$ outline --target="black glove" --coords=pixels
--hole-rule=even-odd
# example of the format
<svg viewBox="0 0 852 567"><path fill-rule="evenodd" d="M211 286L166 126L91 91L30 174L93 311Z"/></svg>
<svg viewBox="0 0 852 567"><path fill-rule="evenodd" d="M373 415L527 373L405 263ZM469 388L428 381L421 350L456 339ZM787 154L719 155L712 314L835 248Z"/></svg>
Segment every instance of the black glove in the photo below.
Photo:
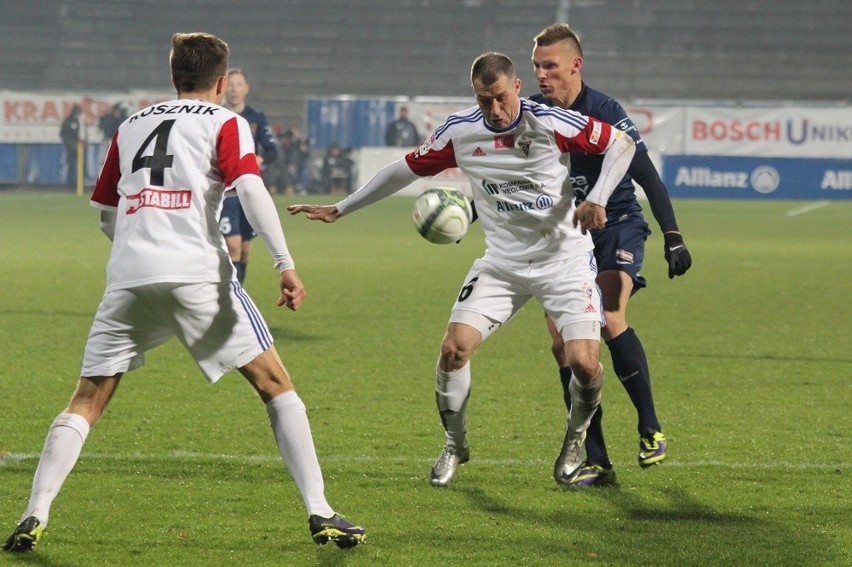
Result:
<svg viewBox="0 0 852 567"><path fill-rule="evenodd" d="M671 232L664 234L664 255L668 265L668 275L670 279L684 274L691 267L692 261L691 256L680 233Z"/></svg>

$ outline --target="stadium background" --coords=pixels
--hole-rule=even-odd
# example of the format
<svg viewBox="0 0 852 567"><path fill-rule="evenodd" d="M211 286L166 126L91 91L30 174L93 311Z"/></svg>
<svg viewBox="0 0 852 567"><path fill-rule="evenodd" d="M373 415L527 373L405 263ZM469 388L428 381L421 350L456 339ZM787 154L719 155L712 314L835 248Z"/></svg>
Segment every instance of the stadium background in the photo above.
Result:
<svg viewBox="0 0 852 567"><path fill-rule="evenodd" d="M471 60L484 50L502 50L516 62L527 96L537 90L529 61L533 35L553 21L567 21L579 32L584 45L586 82L628 104L666 103L698 108L714 103L741 109L756 105L841 109L841 113L813 116L801 112L765 120L819 124L819 133L852 148L852 118L849 71L852 66L847 34L852 22L852 4L841 0L807 0L791 3L762 0L615 0L398 0L393 2L329 0L256 0L238 3L224 0L65 1L35 0L25 3L2 0L0 23L0 92L73 93L171 92L166 65L169 39L174 31L210 31L226 39L232 47L232 65L246 70L253 89L248 104L264 111L277 131L292 127L310 137L316 153L337 135L342 146L374 145L368 142L346 140L337 130L326 136L311 134L309 101L346 95L354 101L378 97L396 103L421 97L470 100L468 72ZM831 197L847 198L851 192L852 150L824 154L820 148L801 153L794 147L783 150L758 149L760 156L830 158L827 162L782 162L770 164L782 177L793 179L789 173L811 168L813 174L796 180L796 185L817 183L826 170L843 181ZM37 176L31 163L0 179L26 176L28 181L50 178L43 163L62 153L56 148L38 148L38 159L2 152L0 165L36 161ZM753 172L761 163L732 163L726 154L721 162L703 158L678 163L698 179L706 177L704 170L742 169ZM370 170L369 163L386 160L385 154L362 157L361 175ZM95 151L85 169L90 182L99 160ZM775 197L813 198L795 193L789 186L776 193ZM383 109L382 121L393 119L394 104ZM729 153L753 158L751 148ZM730 119L741 121L749 109Z"/></svg>
<svg viewBox="0 0 852 567"><path fill-rule="evenodd" d="M127 2L118 0L28 1L3 0L0 22L0 78L3 89L40 90L81 90L170 89L165 60L171 34L176 31L211 31L226 39L233 48L232 64L248 71L253 87L251 103L266 111L273 123L302 127L305 99L311 95L354 94L358 95L469 96L469 62L483 50L500 50L513 57L528 88L535 88L529 61L533 35L553 21L568 21L582 36L586 59L585 80L617 98L734 99L849 101L852 62L848 34L852 21L852 4L843 0L802 0L794 3L769 0L613 0L396 0L392 2L356 0L258 0L235 2L228 0L150 0Z"/></svg>

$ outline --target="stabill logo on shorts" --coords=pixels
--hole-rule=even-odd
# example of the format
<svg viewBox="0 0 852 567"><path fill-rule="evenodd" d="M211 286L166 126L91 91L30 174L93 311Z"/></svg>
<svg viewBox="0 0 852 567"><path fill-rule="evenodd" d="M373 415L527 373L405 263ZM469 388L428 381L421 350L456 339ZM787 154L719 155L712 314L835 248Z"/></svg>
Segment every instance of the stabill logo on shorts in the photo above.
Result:
<svg viewBox="0 0 852 567"><path fill-rule="evenodd" d="M146 208L152 208L170 210L188 209L191 204L191 190L159 190L150 188L146 188L136 194L127 196L128 203L128 207L126 211L127 215L135 214L139 209Z"/></svg>

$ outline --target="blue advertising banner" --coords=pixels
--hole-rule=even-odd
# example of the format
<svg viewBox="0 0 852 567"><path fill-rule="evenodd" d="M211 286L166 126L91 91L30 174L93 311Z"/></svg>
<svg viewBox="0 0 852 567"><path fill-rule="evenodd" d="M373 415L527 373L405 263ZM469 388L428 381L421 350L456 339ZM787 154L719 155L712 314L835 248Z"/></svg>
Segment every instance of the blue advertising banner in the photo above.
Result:
<svg viewBox="0 0 852 567"><path fill-rule="evenodd" d="M693 155L662 155L662 176L670 195L675 198L766 199L816 200L833 199L852 199L852 159L811 159Z"/></svg>
<svg viewBox="0 0 852 567"><path fill-rule="evenodd" d="M20 182L20 178L18 164L19 160L20 146L13 144L0 144L0 183L5 184L15 184Z"/></svg>
<svg viewBox="0 0 852 567"><path fill-rule="evenodd" d="M307 103L308 138L312 148L325 148L334 145L344 148L350 147L385 146L385 132L387 125L395 119L397 102L389 99L345 98L310 99Z"/></svg>

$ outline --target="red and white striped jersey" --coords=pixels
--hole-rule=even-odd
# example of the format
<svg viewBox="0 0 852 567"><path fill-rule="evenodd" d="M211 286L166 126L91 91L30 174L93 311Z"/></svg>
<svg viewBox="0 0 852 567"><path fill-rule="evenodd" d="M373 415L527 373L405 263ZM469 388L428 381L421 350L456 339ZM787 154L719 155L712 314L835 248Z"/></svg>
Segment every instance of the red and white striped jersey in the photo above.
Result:
<svg viewBox="0 0 852 567"><path fill-rule="evenodd" d="M521 263L546 261L587 252L593 248L591 237L573 226L574 198L569 176L570 164L568 152L575 151L600 154L608 149L614 138L612 126L572 111L549 107L521 98L518 117L509 129L495 131L485 121L481 110L475 106L450 116L421 147L404 157L412 172L420 176L430 176L452 167L459 167L469 178L477 212L485 234L488 256L505 261Z"/></svg>
<svg viewBox="0 0 852 567"><path fill-rule="evenodd" d="M231 281L235 276L218 222L224 190L233 188L242 176L259 176L254 139L248 123L238 115L218 105L198 100L179 99L154 105L132 115L120 127L112 141L91 199L92 206L117 212L112 250L107 267L107 290L163 282L180 283Z"/></svg>

